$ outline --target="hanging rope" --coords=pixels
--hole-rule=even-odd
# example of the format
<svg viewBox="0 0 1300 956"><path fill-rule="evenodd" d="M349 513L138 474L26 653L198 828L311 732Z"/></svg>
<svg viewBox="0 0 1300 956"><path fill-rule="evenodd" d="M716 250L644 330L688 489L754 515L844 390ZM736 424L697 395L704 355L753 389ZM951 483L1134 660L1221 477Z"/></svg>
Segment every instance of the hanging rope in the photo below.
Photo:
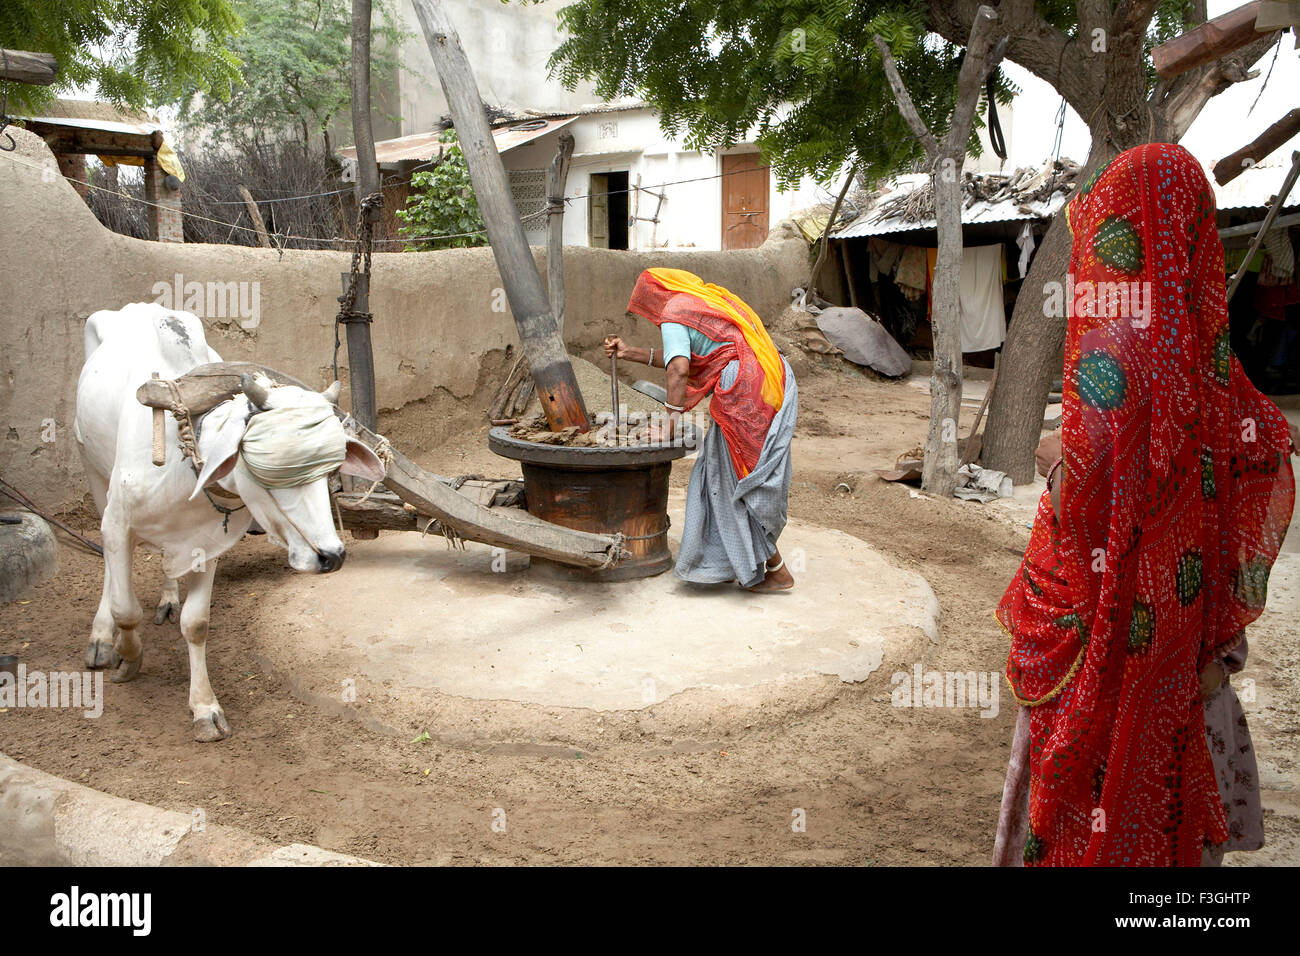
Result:
<svg viewBox="0 0 1300 956"><path fill-rule="evenodd" d="M341 343L339 330L340 324L359 322L370 323L373 319L373 313L356 311L356 302L358 291L358 276L364 274L369 279L371 272L371 261L374 219L368 214L371 209L381 209L383 204L382 192L376 192L365 197L361 202L358 210L357 235L352 256L348 283L344 293L337 298L341 307L336 317L334 332L333 377L338 380L338 354Z"/></svg>
<svg viewBox="0 0 1300 956"><path fill-rule="evenodd" d="M986 82L986 91L989 139L994 152L1001 161L1005 161L1008 155L1003 132L998 115L995 94L995 75L991 71Z"/></svg>
<svg viewBox="0 0 1300 956"><path fill-rule="evenodd" d="M1059 162L1063 143L1063 136L1067 105L1064 97L1062 97L1055 116L1055 121L1056 129L1053 148L1053 162Z"/></svg>

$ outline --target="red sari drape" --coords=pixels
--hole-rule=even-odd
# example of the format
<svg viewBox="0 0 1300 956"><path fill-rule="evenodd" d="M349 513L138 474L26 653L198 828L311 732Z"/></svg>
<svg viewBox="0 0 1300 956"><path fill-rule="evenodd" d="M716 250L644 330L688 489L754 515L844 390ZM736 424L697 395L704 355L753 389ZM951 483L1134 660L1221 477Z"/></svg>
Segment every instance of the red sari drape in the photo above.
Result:
<svg viewBox="0 0 1300 956"><path fill-rule="evenodd" d="M1228 834L1206 743L1198 673L1213 657L1235 643L1264 607L1268 577L1293 510L1294 492L1288 425L1278 409L1251 385L1229 346L1223 248L1216 232L1214 194L1198 162L1178 145L1154 144L1124 152L1090 179L1067 209L1073 236L1069 283L1061 300L1070 307L1063 384L1061 519L1043 495L1025 558L996 613L1012 638L1006 676L1020 704L1031 707L1028 865L1197 865L1204 844L1224 842Z"/></svg>
<svg viewBox="0 0 1300 956"><path fill-rule="evenodd" d="M736 320L702 297L667 287L654 270L644 270L638 278L627 311L659 326L666 322L685 325L722 344L707 355L691 354L685 408L690 410L711 393L710 414L723 434L737 478L745 478L757 465L769 429L778 409L763 398L765 374L762 364ZM719 302L729 303L736 314L753 314L734 294L718 286L706 285L690 273L677 273L695 281L703 291L719 297ZM739 361L738 374L732 386L719 391L716 387L723 370L733 361ZM756 327L764 345L776 356L776 349L759 321ZM784 385L783 369L779 383Z"/></svg>

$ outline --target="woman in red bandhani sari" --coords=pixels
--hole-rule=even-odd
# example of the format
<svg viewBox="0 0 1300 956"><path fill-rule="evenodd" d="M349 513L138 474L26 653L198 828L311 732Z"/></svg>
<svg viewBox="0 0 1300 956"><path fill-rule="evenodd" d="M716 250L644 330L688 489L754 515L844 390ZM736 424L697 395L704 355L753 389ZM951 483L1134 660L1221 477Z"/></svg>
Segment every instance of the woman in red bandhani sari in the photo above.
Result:
<svg viewBox="0 0 1300 956"><path fill-rule="evenodd" d="M758 315L735 294L683 270L656 268L641 272L627 310L661 328L662 350L629 347L618 336L606 339L606 354L667 369L667 439L671 439L683 413L709 395L712 424L704 438L689 482L685 521L675 571L685 581L702 584L734 582L752 591L787 591L795 582L775 544L787 521L787 503L791 472L790 445L797 415L797 388L791 369L773 343Z"/></svg>
<svg viewBox="0 0 1300 956"><path fill-rule="evenodd" d="M1179 145L1153 144L1124 152L1090 179L1066 208L1073 237L1059 460L1052 467L1023 562L996 613L1012 640L1006 677L1020 706L995 851L995 863L1039 865L1195 865L1218 862L1224 848L1257 849L1261 824L1253 753L1240 706L1226 676L1244 661L1244 629L1264 608L1268 578L1295 504L1291 434L1282 413L1250 384L1228 343L1223 247L1217 235L1213 192L1198 162Z"/></svg>

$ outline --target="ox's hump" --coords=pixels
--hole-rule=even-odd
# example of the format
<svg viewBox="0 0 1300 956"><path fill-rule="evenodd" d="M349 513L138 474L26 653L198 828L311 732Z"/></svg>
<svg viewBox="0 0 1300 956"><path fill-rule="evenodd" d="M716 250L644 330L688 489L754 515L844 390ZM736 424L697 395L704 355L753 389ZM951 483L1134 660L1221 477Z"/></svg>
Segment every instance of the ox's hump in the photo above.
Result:
<svg viewBox="0 0 1300 956"><path fill-rule="evenodd" d="M182 371L219 359L208 346L201 321L193 313L169 309L159 303L131 303L118 311L105 310L94 313L88 320L86 330L86 351L87 359L101 344L114 343L134 356L155 355L163 368Z"/></svg>

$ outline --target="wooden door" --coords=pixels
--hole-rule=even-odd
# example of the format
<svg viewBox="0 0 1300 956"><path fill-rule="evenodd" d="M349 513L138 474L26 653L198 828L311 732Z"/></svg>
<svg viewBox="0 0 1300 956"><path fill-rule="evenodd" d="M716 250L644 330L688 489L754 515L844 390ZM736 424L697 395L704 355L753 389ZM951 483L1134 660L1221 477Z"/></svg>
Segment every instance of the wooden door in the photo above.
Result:
<svg viewBox="0 0 1300 956"><path fill-rule="evenodd" d="M769 171L758 152L735 155L723 155L722 160L722 246L723 250L754 248L760 246L766 238L769 230Z"/></svg>
<svg viewBox="0 0 1300 956"><path fill-rule="evenodd" d="M589 246L593 248L609 248L609 211L608 178L605 174L591 174L590 179L588 213L588 228Z"/></svg>

